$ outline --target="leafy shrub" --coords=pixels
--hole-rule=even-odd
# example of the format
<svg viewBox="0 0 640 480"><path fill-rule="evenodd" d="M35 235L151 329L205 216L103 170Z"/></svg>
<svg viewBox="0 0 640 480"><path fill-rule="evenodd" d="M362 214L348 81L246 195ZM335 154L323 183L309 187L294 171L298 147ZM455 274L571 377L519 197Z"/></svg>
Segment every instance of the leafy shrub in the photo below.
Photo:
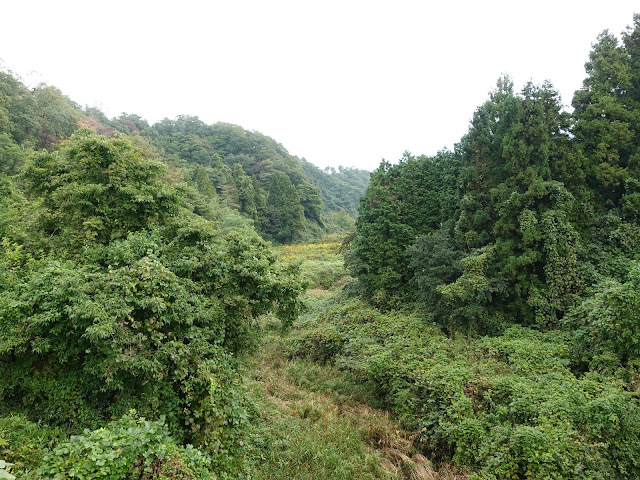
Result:
<svg viewBox="0 0 640 480"><path fill-rule="evenodd" d="M640 297L640 264L632 261L627 282L622 282L612 279L605 280L596 286L594 295L582 301L563 322L574 331L576 357L585 362L593 369L615 370L619 365L637 364L640 359Z"/></svg>
<svg viewBox="0 0 640 480"><path fill-rule="evenodd" d="M326 363L332 360L341 353L343 346L347 340L334 325L322 324L305 332L304 336L296 338L294 350L297 352L309 352L304 355L307 355L315 361L322 363Z"/></svg>
<svg viewBox="0 0 640 480"><path fill-rule="evenodd" d="M301 270L302 275L309 287L314 288L318 288L331 289L341 277L344 277L346 273L344 269L343 261L340 258L332 261L308 261L303 263Z"/></svg>
<svg viewBox="0 0 640 480"><path fill-rule="evenodd" d="M67 478L85 480L102 478L119 479L174 479L190 480L216 478L210 458L189 445L185 447L180 446L172 438L167 427L162 420L150 421L138 417L133 412L110 424L106 427L91 431L86 430L83 435L73 436L66 442L60 443L45 458L40 471L42 475L52 478Z"/></svg>
<svg viewBox="0 0 640 480"><path fill-rule="evenodd" d="M133 409L149 419L163 416L174 440L194 444L208 451L219 473L242 472L244 432L251 412L236 369L236 356L250 349L255 342L258 316L272 311L286 325L295 318L301 306L299 295L302 289L296 266L281 263L256 233L222 233L213 223L193 213L182 194L185 187L165 179L166 167L124 138L109 140L82 129L57 152L38 155L23 175L32 202L39 206L30 226L37 241L19 244L19 234L3 240L0 254L0 413L21 412L29 418L78 432L85 428L95 429Z"/></svg>

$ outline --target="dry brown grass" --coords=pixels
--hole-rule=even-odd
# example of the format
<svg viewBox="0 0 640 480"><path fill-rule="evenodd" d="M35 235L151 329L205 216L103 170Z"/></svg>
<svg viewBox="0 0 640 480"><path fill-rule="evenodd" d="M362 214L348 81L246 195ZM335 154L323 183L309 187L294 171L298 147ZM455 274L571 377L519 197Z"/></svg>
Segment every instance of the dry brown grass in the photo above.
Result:
<svg viewBox="0 0 640 480"><path fill-rule="evenodd" d="M315 299L322 300L327 298L334 294L334 292L330 290L322 288L312 288L314 289L310 289L306 292L308 296L313 298Z"/></svg>

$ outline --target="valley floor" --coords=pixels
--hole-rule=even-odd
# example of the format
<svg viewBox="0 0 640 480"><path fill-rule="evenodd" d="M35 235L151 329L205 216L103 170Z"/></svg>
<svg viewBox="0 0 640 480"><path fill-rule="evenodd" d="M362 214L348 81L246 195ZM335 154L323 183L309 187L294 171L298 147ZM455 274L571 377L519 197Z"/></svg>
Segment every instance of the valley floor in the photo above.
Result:
<svg viewBox="0 0 640 480"><path fill-rule="evenodd" d="M266 336L265 341L255 360L255 364L246 380L248 386L266 421L267 438L272 442L257 469L257 479L325 480L409 479L413 480L442 479L463 479L464 475L457 475L445 468L436 471L429 460L417 452L414 446L415 436L405 430L386 412L372 408L361 401L356 385L343 373L332 367L319 365L305 359L290 359L285 355L281 333L274 331Z"/></svg>
<svg viewBox="0 0 640 480"><path fill-rule="evenodd" d="M374 408L368 404L374 397L348 373L330 365L322 364L292 354L287 337L296 332L296 324L291 333L283 332L267 317L263 326L265 333L261 346L247 370L246 384L265 421L258 436L268 439L259 462L255 467L256 478L262 480L371 480L376 479L399 480L454 480L468 478L447 465L435 469L431 461L419 452L416 432L405 431L387 411ZM302 262L301 271L310 287L306 300L312 308L305 316L305 322L318 313L318 309L312 307L321 305L338 290L346 275L338 242L312 245L289 245L278 249L284 259Z"/></svg>

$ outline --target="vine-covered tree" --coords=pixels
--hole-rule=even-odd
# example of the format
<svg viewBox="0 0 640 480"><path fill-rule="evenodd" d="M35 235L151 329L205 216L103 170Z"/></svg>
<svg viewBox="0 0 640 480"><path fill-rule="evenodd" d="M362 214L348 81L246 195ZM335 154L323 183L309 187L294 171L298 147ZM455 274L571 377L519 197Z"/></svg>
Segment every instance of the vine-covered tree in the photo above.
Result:
<svg viewBox="0 0 640 480"><path fill-rule="evenodd" d="M434 158L422 157L416 158L407 153L395 167L383 161L378 169L371 175L370 184L361 202L352 251L347 260L352 273L360 278L369 292L374 295L379 304L388 306L401 301L408 295L407 283L410 277L409 264L406 250L415 240L417 236L435 231L446 221L454 202L457 161L454 154L443 152Z"/></svg>
<svg viewBox="0 0 640 480"><path fill-rule="evenodd" d="M613 34L604 31L599 37L590 54L589 60L586 64L587 77L583 83L583 88L576 92L573 101L576 116L575 135L587 158L586 169L588 183L594 195L594 203L599 210L619 207L628 181L635 187L635 183L629 177L629 168L638 149L638 138L637 125L640 120L640 105L636 99L632 98L633 82L632 66L629 55Z"/></svg>

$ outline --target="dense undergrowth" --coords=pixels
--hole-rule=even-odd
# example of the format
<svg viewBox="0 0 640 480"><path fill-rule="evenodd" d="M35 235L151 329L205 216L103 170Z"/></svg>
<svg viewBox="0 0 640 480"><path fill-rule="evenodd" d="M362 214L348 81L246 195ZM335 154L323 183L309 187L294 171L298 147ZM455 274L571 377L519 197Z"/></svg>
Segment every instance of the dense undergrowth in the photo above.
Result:
<svg viewBox="0 0 640 480"><path fill-rule="evenodd" d="M382 312L358 295L357 282L343 278L344 271L337 269L333 272L340 280L328 286L332 289L326 296L323 283L328 279L313 276L315 262L333 263L338 249L320 245L281 248L282 253L292 260L310 258L301 264L311 287L307 311L280 342L279 350L283 350L291 362L311 361L319 368L333 369L349 379L351 387L339 386L336 391L356 392L357 398L379 408L389 409L409 431L415 432L414 445L436 463L449 461L474 468L476 479L536 479L540 478L577 479L634 478L640 474L640 456L636 448L640 441L640 411L636 392L637 376L633 367L608 370L586 369L574 331L560 330L543 331L514 324L498 336L447 335L420 309L411 308ZM629 300L633 294L623 295L624 288L632 290L630 285L609 285L608 299ZM307 386L317 385L322 382L312 381Z"/></svg>
<svg viewBox="0 0 640 480"><path fill-rule="evenodd" d="M210 204L208 212L193 205L204 200L189 185L170 175L167 167L127 138L109 139L82 128L54 152L42 152L31 157L19 177L3 177L9 191L0 210L0 374L0 415L15 419L0 430L0 457L19 478L175 478L233 478L247 477L251 422L256 414L238 374L238 359L257 342L257 317L271 311L287 325L297 316L302 288L296 267L279 261L269 247L248 225L225 232L224 219L230 216ZM16 430L45 436L49 428L58 428L62 436L49 455L43 447L26 456L21 441L14 438Z"/></svg>
<svg viewBox="0 0 640 480"><path fill-rule="evenodd" d="M345 261L356 282L301 325L291 343L291 353L334 364L375 387L375 395L423 436L424 448L433 456L472 466L478 479L623 479L640 477L640 414L637 391L640 360L640 241L640 14L628 28L618 37L606 31L599 36L585 65L586 77L572 99L573 112L567 111L552 83L527 84L517 93L509 76L500 78L487 101L476 109L468 130L454 149L431 157L406 154L396 165L382 161L362 199L353 239Z"/></svg>
<svg viewBox="0 0 640 480"><path fill-rule="evenodd" d="M332 365L293 354L290 343L292 338L272 317L266 316L262 323L263 333L262 346L249 361L245 372L247 386L263 420L256 428L263 448L253 458L255 463L253 472L255 479L320 480L346 479L359 480L379 479L396 480L463 480L468 475L448 462L437 465L425 456L416 431L404 429L395 415L390 414L376 398L376 391L351 372ZM308 308L304 318L311 323L328 298L347 280L343 266L330 270L339 279L330 283L325 276L314 276L316 262L332 265L338 255L338 243L308 245L294 245L277 248L281 253L292 259L302 262L301 269L310 287L305 298Z"/></svg>
<svg viewBox="0 0 640 480"><path fill-rule="evenodd" d="M623 380L592 373L582 375L574 373L566 335L559 332L544 333L516 325L497 337L446 337L437 326L427 324L415 315L404 312L382 313L360 300L341 294L317 305L315 311L298 324L287 341L287 353L293 357L306 357L351 373L356 380L368 386L373 402L391 409L403 421L404 427L419 432L422 449L436 460L449 460L474 467L477 479L566 478L579 479L634 478L640 474L640 458L636 447L640 441L640 411L635 394Z"/></svg>

